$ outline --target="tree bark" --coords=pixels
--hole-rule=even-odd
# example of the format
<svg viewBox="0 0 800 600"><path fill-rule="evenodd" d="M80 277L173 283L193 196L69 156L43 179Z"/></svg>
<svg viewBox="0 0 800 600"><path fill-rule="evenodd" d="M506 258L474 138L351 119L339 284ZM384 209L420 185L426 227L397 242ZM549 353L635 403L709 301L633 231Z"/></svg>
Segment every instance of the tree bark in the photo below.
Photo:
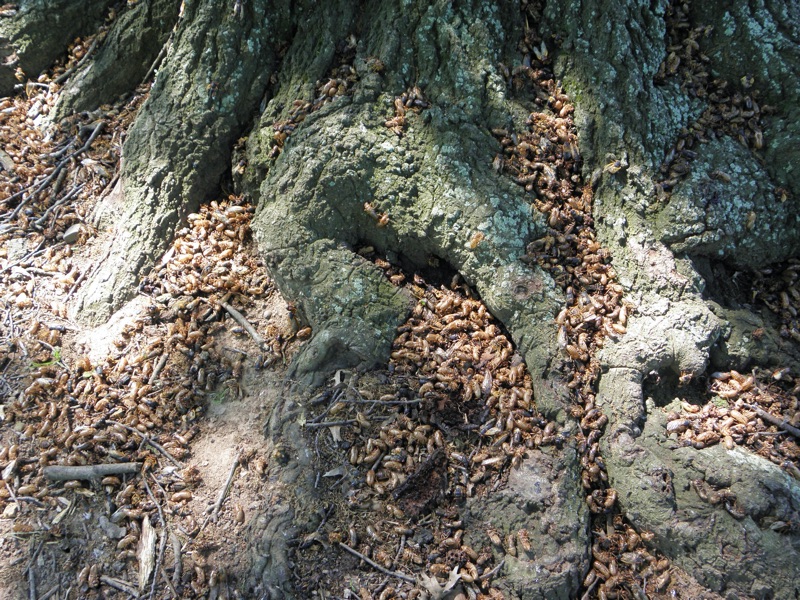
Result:
<svg viewBox="0 0 800 600"><path fill-rule="evenodd" d="M21 81L15 77L15 69L21 69L22 82L26 77L33 79L65 53L68 45L77 37L92 33L104 21L113 0L83 0L76 2L69 0L31 0L7 11L5 17L0 17L0 52L4 62L0 67L0 95L6 96L14 93L14 86Z"/></svg>

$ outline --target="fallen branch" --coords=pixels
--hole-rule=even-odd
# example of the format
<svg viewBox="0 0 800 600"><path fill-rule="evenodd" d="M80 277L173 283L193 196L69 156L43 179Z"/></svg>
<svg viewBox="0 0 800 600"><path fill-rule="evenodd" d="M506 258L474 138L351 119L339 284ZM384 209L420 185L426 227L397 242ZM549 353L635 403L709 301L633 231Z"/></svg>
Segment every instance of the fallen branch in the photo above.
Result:
<svg viewBox="0 0 800 600"><path fill-rule="evenodd" d="M36 600L37 596L36 591L35 575L33 567L39 555L44 544L44 541L41 541L31 556L29 561L23 574L27 572L29 587L29 600Z"/></svg>
<svg viewBox="0 0 800 600"><path fill-rule="evenodd" d="M240 463L241 455L237 455L231 467L226 483L213 507L212 507L206 512L210 512L209 516L205 519L201 530L205 527L209 520L213 520L216 524L217 517L222 505L224 502L230 490L235 472Z"/></svg>
<svg viewBox="0 0 800 600"><path fill-rule="evenodd" d="M745 403L741 404L750 410L755 411L758 416L763 420L784 430L799 439L800 439L800 429L789 424L787 420L777 417L757 406Z"/></svg>
<svg viewBox="0 0 800 600"><path fill-rule="evenodd" d="M126 593L135 598L138 598L138 594L135 588L126 582L122 580L103 575L98 579L103 583L111 587Z"/></svg>
<svg viewBox="0 0 800 600"><path fill-rule="evenodd" d="M16 496L16 503L23 502L30 502L38 507L43 508L46 506L43 502L36 498L29 496Z"/></svg>
<svg viewBox="0 0 800 600"><path fill-rule="evenodd" d="M159 444L143 433L139 430L119 422L108 420L108 423L121 426L127 430L140 436L143 444L148 444L159 452L169 460L176 466L180 468L184 468L184 464L174 458L170 453Z"/></svg>
<svg viewBox="0 0 800 600"><path fill-rule="evenodd" d="M94 141L105 125L105 121L99 120L96 124L86 143L80 148L70 154L59 162L51 173L47 175L34 191L22 199L15 209L4 218L7 221L13 221L18 215L26 204L47 186L52 180L56 178L69 161L89 149ZM6 204L12 200L24 194L30 186L26 187L3 201Z"/></svg>
<svg viewBox="0 0 800 600"><path fill-rule="evenodd" d="M394 405L410 405L419 404L425 400L421 398L408 400L391 400L387 401L358 399L345 399L340 401L346 404L360 404L383 405L391 406Z"/></svg>
<svg viewBox="0 0 800 600"><path fill-rule="evenodd" d="M400 579L409 583L416 584L416 579L399 572L389 570L378 564L359 552L347 545L338 541L338 545L343 549L364 561L371 566L383 573Z"/></svg>
<svg viewBox="0 0 800 600"><path fill-rule="evenodd" d="M148 596L148 600L152 600L156 588L158 576L162 569L163 560L166 547L167 537L166 526L162 532L159 547L159 552L156 561L149 594Z"/></svg>
<svg viewBox="0 0 800 600"><path fill-rule="evenodd" d="M172 594L173 598L178 598L180 597L175 587L170 580L162 563L160 567L160 573L165 582L170 589Z"/></svg>
<svg viewBox="0 0 800 600"><path fill-rule="evenodd" d="M174 564L173 565L173 574L171 587L177 587L180 583L182 576L182 566L181 553L182 547L179 539L173 531L170 531L169 535L173 553Z"/></svg>
<svg viewBox="0 0 800 600"><path fill-rule="evenodd" d="M29 595L29 600L36 600L37 596L34 570L30 567L28 570Z"/></svg>
<svg viewBox="0 0 800 600"><path fill-rule="evenodd" d="M159 553L155 565L155 571L152 580L150 591L148 596L148 600L152 599L155 589L159 573L162 573L174 596L177 597L177 594L171 583L163 572L163 558L166 547L167 537L170 532L160 503L158 503L147 481L146 475L143 479L147 493L153 503L156 507L162 524L162 531L159 549ZM153 476L154 482L158 483L156 479Z"/></svg>
<svg viewBox="0 0 800 600"><path fill-rule="evenodd" d="M0 270L0 275L4 272L12 269L17 266L25 264L40 254L46 251L48 249L43 247L46 238L43 238L42 240L36 248L24 257L13 263L7 264L4 268ZM49 248L57 248L64 244L64 242L58 242Z"/></svg>
<svg viewBox="0 0 800 600"><path fill-rule="evenodd" d="M62 465L44 466L43 471L45 478L54 481L82 480L103 478L110 475L129 474L137 473L141 470L142 462L125 462L127 463L104 464L100 464L80 466L70 466Z"/></svg>
<svg viewBox="0 0 800 600"><path fill-rule="evenodd" d="M349 425L353 424L357 422L354 418L349 420L332 421L316 423L309 422L305 423L304 427L311 429L312 428L327 427Z"/></svg>
<svg viewBox="0 0 800 600"><path fill-rule="evenodd" d="M238 324L245 329L245 330L262 350L267 350L269 347L265 340L261 337L243 315L236 309L226 302L220 302L220 306L225 309Z"/></svg>
<svg viewBox="0 0 800 600"><path fill-rule="evenodd" d="M59 591L60 587L60 585L56 584L58 585L53 586L50 590L41 596L39 596L38 600L47 600L53 596Z"/></svg>

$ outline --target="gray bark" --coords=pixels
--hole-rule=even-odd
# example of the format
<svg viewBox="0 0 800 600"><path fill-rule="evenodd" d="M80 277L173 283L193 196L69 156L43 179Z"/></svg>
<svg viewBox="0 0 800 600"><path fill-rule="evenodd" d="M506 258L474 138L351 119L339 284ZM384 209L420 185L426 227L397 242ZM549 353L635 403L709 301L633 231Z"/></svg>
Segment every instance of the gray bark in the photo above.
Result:
<svg viewBox="0 0 800 600"><path fill-rule="evenodd" d="M77 37L93 33L106 17L113 0L88 0L80 2L69 0L34 0L22 3L6 17L0 17L0 55L3 59L0 69L0 95L5 96L13 93L15 84L19 83L14 76L16 68L22 69L23 76L34 80L45 69L51 66L54 61L64 55L69 44Z"/></svg>
<svg viewBox="0 0 800 600"><path fill-rule="evenodd" d="M79 72L69 79L69 86L63 92L54 117L60 119L76 112L95 109L103 104L113 102L120 96L130 92L137 84L142 83L152 67L156 67L155 60L166 51L165 45L178 17L178 4L173 0L147 0L136 4L132 9L123 13L98 50L96 57Z"/></svg>
<svg viewBox="0 0 800 600"><path fill-rule="evenodd" d="M154 257L165 250L178 222L217 191L221 178L228 167L233 143L245 130L265 93L277 59L276 49L286 34L286 3L247 3L246 15L236 15L228 8L220 9L217 2L188 3L176 29L174 38L148 98L129 132L123 147L124 158L119 186L119 204L101 207L100 222L114 228L113 247L106 266L90 279L82 295L80 313L83 319L94 321L105 319L134 293L139 274L153 265Z"/></svg>

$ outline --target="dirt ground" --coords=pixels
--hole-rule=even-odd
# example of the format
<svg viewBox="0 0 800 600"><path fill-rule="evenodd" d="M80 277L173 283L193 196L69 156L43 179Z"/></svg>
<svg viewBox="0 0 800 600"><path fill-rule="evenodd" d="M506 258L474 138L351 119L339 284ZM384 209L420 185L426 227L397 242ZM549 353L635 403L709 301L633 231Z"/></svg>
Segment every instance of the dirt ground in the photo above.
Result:
<svg viewBox="0 0 800 600"><path fill-rule="evenodd" d="M207 388L186 389L186 410L162 415L142 403L131 411L117 404L107 389L130 390L130 380L151 381L155 362L142 351L163 339L164 324L152 322L152 304L143 296L136 298L103 328L87 329L55 312L66 294L48 286L50 277L34 287L29 308L21 309L5 298L4 359L3 383L7 386L0 437L4 480L0 526L0 598L41 598L128 597L139 589L143 597L197 597L210 593L218 597L236 597L237 573L246 569L244 527L262 493L268 458L263 430L269 398L281 389L282 361L292 356L291 344L284 344L272 367L256 369L256 361L263 361L263 351L230 319L223 321L210 342L215 358L207 362ZM146 465L142 474L111 476L100 480L52 482L42 476L46 464L83 465L109 461L135 461ZM285 303L273 289L242 312L261 331L288 338L292 335ZM158 412L161 393L187 376L186 356L173 348L161 371L164 384L151 386L155 393L139 396ZM148 414L137 424L164 452L143 443L135 425L109 425L119 414ZM89 268L95 248L89 244L75 249L71 264L79 273ZM141 514L147 514L159 540L148 548L139 544L147 528ZM141 587L137 578L148 561L154 562L155 578ZM90 379L103 382L91 392L75 389ZM112 361L121 377L106 376ZM34 392L39 384L45 385L39 397L25 395ZM49 332L65 329L57 343ZM136 364L119 370L125 358ZM64 389L51 389L64 378ZM53 419L42 418L45 406ZM69 439L73 431L83 443ZM217 504L224 491L224 504Z"/></svg>
<svg viewBox="0 0 800 600"><path fill-rule="evenodd" d="M156 276L103 327L87 328L70 309L76 292L89 272L103 259L109 232L96 228L91 214L99 199L110 196L118 179L119 159L124 132L147 94L147 85L132 97L61 126L47 124L47 114L57 99L58 86L49 82L79 59L85 45L77 42L68 63L28 85L20 96L0 100L0 136L3 140L0 199L0 399L0 598L27 598L236 597L237 574L246 569L244 526L261 497L268 459L263 429L269 398L280 390L284 366L299 344L284 301L270 283L252 248L247 225L252 210L236 198L225 198L192 216L161 264L163 281ZM45 474L45 466L115 464L137 462L133 474L111 473L104 478L53 480ZM259 345L231 316L234 312L262 333ZM225 267L210 280L197 281L220 263ZM220 230L207 231L207 215Z"/></svg>

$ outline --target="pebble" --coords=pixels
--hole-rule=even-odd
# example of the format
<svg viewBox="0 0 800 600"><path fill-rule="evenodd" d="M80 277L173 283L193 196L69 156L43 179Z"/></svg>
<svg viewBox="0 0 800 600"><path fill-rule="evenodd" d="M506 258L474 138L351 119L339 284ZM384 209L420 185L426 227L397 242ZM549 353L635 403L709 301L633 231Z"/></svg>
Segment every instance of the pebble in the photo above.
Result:
<svg viewBox="0 0 800 600"><path fill-rule="evenodd" d="M63 237L63 241L69 244L76 242L82 230L82 224L78 223L71 226L64 232Z"/></svg>

